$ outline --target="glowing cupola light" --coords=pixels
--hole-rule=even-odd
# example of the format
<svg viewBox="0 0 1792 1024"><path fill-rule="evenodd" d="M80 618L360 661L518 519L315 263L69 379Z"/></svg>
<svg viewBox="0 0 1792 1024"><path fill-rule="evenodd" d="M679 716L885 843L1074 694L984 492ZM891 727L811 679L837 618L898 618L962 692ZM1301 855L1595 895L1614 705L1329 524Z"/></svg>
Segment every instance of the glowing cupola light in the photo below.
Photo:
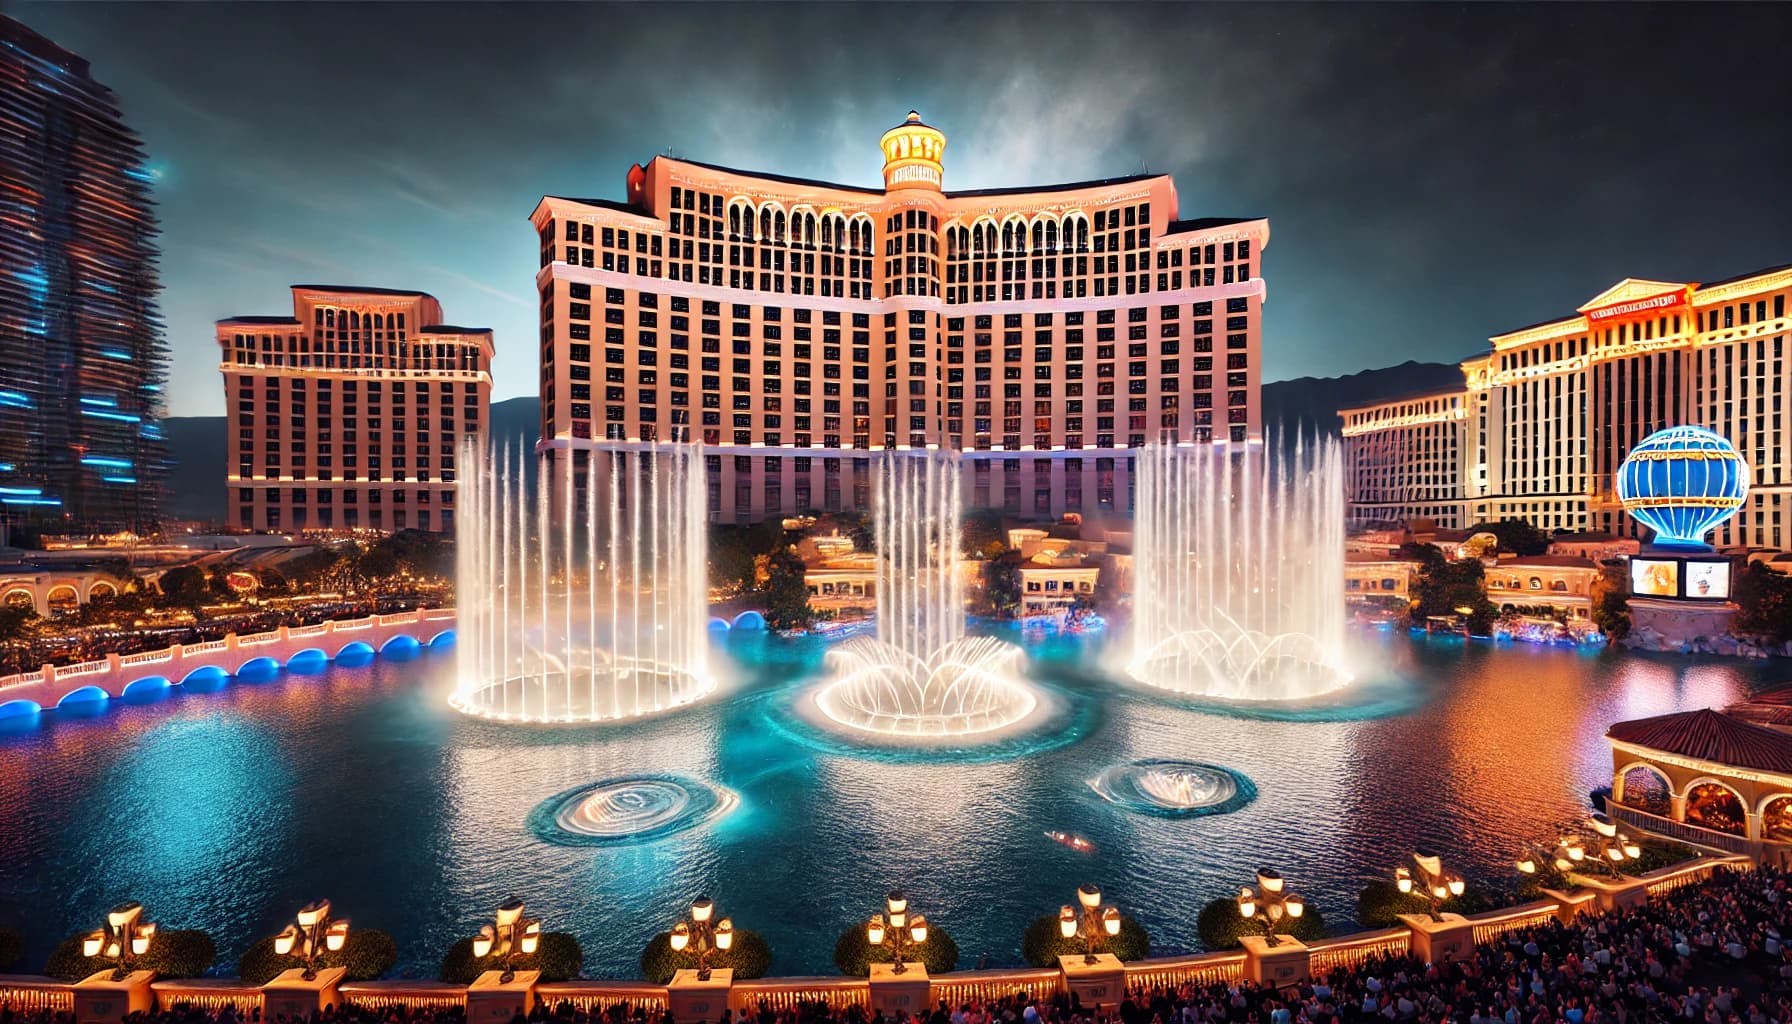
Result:
<svg viewBox="0 0 1792 1024"><path fill-rule="evenodd" d="M917 188L942 189L943 155L947 140L942 132L922 122L919 113L911 110L904 123L884 132L880 142L884 157L883 174L887 190Z"/></svg>
<svg viewBox="0 0 1792 1024"><path fill-rule="evenodd" d="M1632 449L1616 474L1616 489L1620 504L1633 518L1655 530L1655 547L1709 550L1702 537L1735 514L1745 503L1751 470L1732 444L1722 436L1700 427L1678 426L1656 431Z"/></svg>

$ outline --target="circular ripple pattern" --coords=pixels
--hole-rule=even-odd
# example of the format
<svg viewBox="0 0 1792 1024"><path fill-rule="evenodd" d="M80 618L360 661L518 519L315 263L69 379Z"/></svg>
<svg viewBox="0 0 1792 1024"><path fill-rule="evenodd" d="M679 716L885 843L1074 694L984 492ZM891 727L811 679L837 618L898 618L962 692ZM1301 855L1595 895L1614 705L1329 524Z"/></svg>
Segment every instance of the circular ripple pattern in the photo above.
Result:
<svg viewBox="0 0 1792 1024"><path fill-rule="evenodd" d="M1089 781L1090 788L1105 800L1134 812L1164 817L1191 817L1229 813L1245 806L1256 798L1256 788L1246 776L1223 766L1174 759L1147 759L1111 766Z"/></svg>
<svg viewBox="0 0 1792 1024"><path fill-rule="evenodd" d="M693 779L668 775L642 775L610 778L559 793L540 804L529 814L528 825L539 838L554 844L572 846L609 846L647 843L709 824L731 813L739 804L739 796L732 790Z"/></svg>

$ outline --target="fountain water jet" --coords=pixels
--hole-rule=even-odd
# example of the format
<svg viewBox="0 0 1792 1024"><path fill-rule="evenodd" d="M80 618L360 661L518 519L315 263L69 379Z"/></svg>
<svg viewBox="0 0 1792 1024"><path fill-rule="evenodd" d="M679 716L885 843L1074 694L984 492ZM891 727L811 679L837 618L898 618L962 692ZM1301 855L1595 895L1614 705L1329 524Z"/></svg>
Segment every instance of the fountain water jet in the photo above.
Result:
<svg viewBox="0 0 1792 1024"><path fill-rule="evenodd" d="M875 464L874 530L878 548L876 585L877 637L851 640L827 654L830 681L815 696L815 705L829 721L859 732L915 738L986 735L1022 723L1041 707L1038 696L1021 676L1022 653L1017 647L989 637L965 637L965 592L961 553L961 463L955 452L930 451L883 452Z"/></svg>
<svg viewBox="0 0 1792 1024"><path fill-rule="evenodd" d="M461 500L457 533L457 585L461 598L457 630L457 680L451 703L460 710L485 717L529 722L587 722L633 718L693 702L715 688L708 670L707 538L701 451L690 444L647 444L565 450L539 463L543 470L532 506L525 494L522 455L513 452L501 460L470 444L463 449Z"/></svg>
<svg viewBox="0 0 1792 1024"><path fill-rule="evenodd" d="M1131 675L1150 685L1193 695L1244 701L1299 700L1342 687L1352 679L1343 662L1345 619L1343 602L1344 524L1342 461L1338 442L1329 439L1310 447L1302 439L1290 460L1253 443L1242 450L1228 446L1151 445L1137 454Z"/></svg>
<svg viewBox="0 0 1792 1024"><path fill-rule="evenodd" d="M1163 817L1188 817L1227 813L1239 809L1256 798L1256 789L1248 778L1228 768L1199 762L1165 759L1149 759L1112 766L1088 782L1090 788L1105 800L1133 811Z"/></svg>

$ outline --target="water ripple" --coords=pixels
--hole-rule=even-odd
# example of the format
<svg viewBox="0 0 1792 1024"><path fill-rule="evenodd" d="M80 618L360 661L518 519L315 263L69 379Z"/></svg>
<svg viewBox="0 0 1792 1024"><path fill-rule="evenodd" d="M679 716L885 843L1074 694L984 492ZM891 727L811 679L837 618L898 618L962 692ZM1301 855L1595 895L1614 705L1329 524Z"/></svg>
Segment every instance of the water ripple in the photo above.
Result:
<svg viewBox="0 0 1792 1024"><path fill-rule="evenodd" d="M732 812L739 804L739 796L732 790L693 779L669 775L638 775L611 778L567 790L547 799L531 811L527 824L533 833L546 842L567 846L615 846L647 843L706 825Z"/></svg>
<svg viewBox="0 0 1792 1024"><path fill-rule="evenodd" d="M1254 801L1258 792L1249 778L1225 766L1173 759L1146 759L1111 766L1089 781L1090 788L1105 800L1131 811L1162 817L1193 817L1230 813Z"/></svg>

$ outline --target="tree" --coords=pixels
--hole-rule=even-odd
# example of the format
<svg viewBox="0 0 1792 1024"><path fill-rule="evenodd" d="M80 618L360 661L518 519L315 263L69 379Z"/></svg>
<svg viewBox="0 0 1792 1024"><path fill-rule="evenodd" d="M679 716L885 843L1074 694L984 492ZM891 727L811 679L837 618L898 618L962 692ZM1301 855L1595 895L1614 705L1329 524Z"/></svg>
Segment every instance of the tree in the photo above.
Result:
<svg viewBox="0 0 1792 1024"><path fill-rule="evenodd" d="M1002 528L1003 517L999 510L978 508L967 510L963 513L961 523L961 549L964 554L972 556L988 553L993 545L998 549L1006 547L1006 535Z"/></svg>
<svg viewBox="0 0 1792 1024"><path fill-rule="evenodd" d="M1490 533L1498 538L1500 551L1523 556L1540 555L1548 551L1549 537L1527 520L1512 518L1506 518L1497 521L1480 523L1471 528L1471 533L1481 532Z"/></svg>
<svg viewBox="0 0 1792 1024"><path fill-rule="evenodd" d="M0 643L8 643L26 639L38 617L34 607L28 604L0 606Z"/></svg>
<svg viewBox="0 0 1792 1024"><path fill-rule="evenodd" d="M1756 561L1736 576L1732 592L1738 610L1732 626L1736 632L1759 636L1771 643L1784 643L1792 639L1792 578L1774 571Z"/></svg>
<svg viewBox="0 0 1792 1024"><path fill-rule="evenodd" d="M1414 592L1418 605L1416 613L1420 618L1465 613L1471 633L1486 634L1498 612L1484 592L1484 568L1478 560L1465 559L1452 562L1442 562L1421 570Z"/></svg>
<svg viewBox="0 0 1792 1024"><path fill-rule="evenodd" d="M769 556L768 578L763 591L765 602L764 614L768 628L783 633L807 628L814 620L814 611L810 604L803 563L788 546Z"/></svg>
<svg viewBox="0 0 1792 1024"><path fill-rule="evenodd" d="M402 568L400 560L388 547L377 545L357 556L356 561L356 572L364 579L371 581L397 576Z"/></svg>
<svg viewBox="0 0 1792 1024"><path fill-rule="evenodd" d="M205 601L208 591L208 582L206 572L196 565L181 565L170 569L163 573L157 583L165 599L173 604L196 607Z"/></svg>
<svg viewBox="0 0 1792 1024"><path fill-rule="evenodd" d="M1011 552L984 562L982 566L982 576L985 604L993 614L999 617L1012 617L1021 605L1022 585L1019 557Z"/></svg>
<svg viewBox="0 0 1792 1024"><path fill-rule="evenodd" d="M1608 589L1602 595L1592 610L1591 619L1595 626L1611 641L1620 641L1628 635L1631 627L1631 619L1627 596L1619 589Z"/></svg>
<svg viewBox="0 0 1792 1024"><path fill-rule="evenodd" d="M721 590L732 593L743 593L752 590L755 582L755 570L754 553L750 550L746 536L737 526L723 525L712 529L709 548L709 576L711 585Z"/></svg>

